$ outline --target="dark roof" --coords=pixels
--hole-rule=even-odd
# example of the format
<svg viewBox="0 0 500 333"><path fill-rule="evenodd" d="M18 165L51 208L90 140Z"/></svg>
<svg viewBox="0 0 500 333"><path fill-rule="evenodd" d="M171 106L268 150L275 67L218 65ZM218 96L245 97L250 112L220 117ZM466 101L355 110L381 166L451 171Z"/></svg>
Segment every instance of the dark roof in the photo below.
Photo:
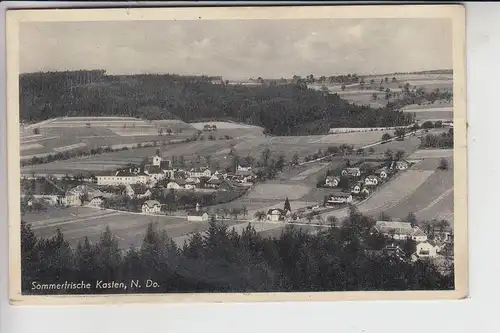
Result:
<svg viewBox="0 0 500 333"><path fill-rule="evenodd" d="M183 179L174 179L169 182L174 182L180 185L185 185L186 183L187 182Z"/></svg>
<svg viewBox="0 0 500 333"><path fill-rule="evenodd" d="M224 180L218 179L212 179L210 180L206 183L211 184L217 185L220 184L224 182Z"/></svg>
<svg viewBox="0 0 500 333"><path fill-rule="evenodd" d="M335 192L331 194L330 193L330 197L348 197L352 195L350 193L342 192L338 191L340 192Z"/></svg>
<svg viewBox="0 0 500 333"><path fill-rule="evenodd" d="M145 201L143 205L147 205L149 207L154 207L156 205L162 206L161 205L157 200L148 200L146 201Z"/></svg>
<svg viewBox="0 0 500 333"><path fill-rule="evenodd" d="M145 185L141 184L132 184L130 186L136 195L137 194L144 194L149 190Z"/></svg>
<svg viewBox="0 0 500 333"><path fill-rule="evenodd" d="M167 160L165 161L162 160L160 163L160 168L164 170L172 168L171 167L170 161Z"/></svg>

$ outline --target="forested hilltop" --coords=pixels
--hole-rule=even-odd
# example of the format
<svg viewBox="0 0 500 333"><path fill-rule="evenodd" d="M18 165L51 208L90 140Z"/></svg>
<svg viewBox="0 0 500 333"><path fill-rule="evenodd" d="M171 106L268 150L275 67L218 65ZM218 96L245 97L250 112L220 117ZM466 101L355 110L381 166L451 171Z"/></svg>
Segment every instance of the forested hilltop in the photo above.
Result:
<svg viewBox="0 0 500 333"><path fill-rule="evenodd" d="M29 225L22 223L21 235L22 289L24 294L51 293L78 293L197 292L348 291L379 290L454 290L454 275L452 266L450 274L442 275L431 262L402 260L387 254L372 255L368 249L377 250L383 248L386 241L383 236L371 235L369 231L376 221L363 215L353 208L340 227L333 226L315 234L308 234L289 226L278 239L262 238L250 224L241 235L218 221L212 220L206 235L194 234L189 243L180 248L170 239L165 231L155 231L152 224L148 227L141 247L122 252L111 230L104 231L98 243L92 244L86 239L73 249L69 245L61 231L49 239L37 239ZM149 279L159 284L157 288L112 289L99 289L96 281L128 283L135 279L142 281ZM64 283L66 281L81 281L92 284L87 290L45 290L33 289L33 282L44 284ZM415 241L407 240L402 246L409 255L415 250Z"/></svg>
<svg viewBox="0 0 500 333"><path fill-rule="evenodd" d="M57 117L70 116L129 116L150 119L180 119L187 122L194 121L231 120L264 127L269 134L278 135L293 135L324 134L332 127L372 127L405 125L412 122L414 115L393 110L393 106L377 109L352 104L342 99L337 94L327 94L307 88L304 82L268 83L255 86L229 85L210 77L202 76L198 77L173 75L106 75L105 70L33 73L20 75L20 116L22 121L31 122Z"/></svg>

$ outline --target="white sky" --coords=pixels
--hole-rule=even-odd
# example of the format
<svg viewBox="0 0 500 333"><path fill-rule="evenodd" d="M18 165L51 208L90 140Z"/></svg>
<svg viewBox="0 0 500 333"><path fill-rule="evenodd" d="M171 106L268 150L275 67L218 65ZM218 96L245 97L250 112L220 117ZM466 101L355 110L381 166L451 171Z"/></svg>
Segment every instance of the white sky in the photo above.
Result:
<svg viewBox="0 0 500 333"><path fill-rule="evenodd" d="M228 79L256 77L273 78L312 75L318 76L348 73L371 74L452 68L452 41L451 20L439 19L322 19L318 20L275 20L157 21L22 23L20 30L20 71L25 72L56 70L105 69L111 74L150 73L163 73L220 75Z"/></svg>

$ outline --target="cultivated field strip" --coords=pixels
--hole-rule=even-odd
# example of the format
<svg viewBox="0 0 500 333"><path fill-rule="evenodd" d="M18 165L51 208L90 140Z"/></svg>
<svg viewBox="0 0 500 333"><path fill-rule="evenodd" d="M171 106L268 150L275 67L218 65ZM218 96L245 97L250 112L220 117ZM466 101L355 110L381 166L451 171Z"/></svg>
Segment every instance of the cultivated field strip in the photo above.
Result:
<svg viewBox="0 0 500 333"><path fill-rule="evenodd" d="M453 157L453 149L428 149L424 150L418 150L408 157L409 160L416 159L414 160L421 159L432 158Z"/></svg>
<svg viewBox="0 0 500 333"><path fill-rule="evenodd" d="M250 191L245 197L249 199L273 199L281 199L285 200L287 197L291 200L298 200L310 191L310 187L298 184L297 185L283 184L259 184L252 189Z"/></svg>
<svg viewBox="0 0 500 333"><path fill-rule="evenodd" d="M290 180L295 181L299 181L304 180L310 176L318 172L327 166L329 164L322 164L318 165L315 165L304 171L298 175L291 178L290 179Z"/></svg>
<svg viewBox="0 0 500 333"><path fill-rule="evenodd" d="M435 171L407 170L388 183L387 186L382 187L377 193L368 200L359 206L360 212L371 213L375 211L382 212L396 205L397 203L410 195L430 177Z"/></svg>

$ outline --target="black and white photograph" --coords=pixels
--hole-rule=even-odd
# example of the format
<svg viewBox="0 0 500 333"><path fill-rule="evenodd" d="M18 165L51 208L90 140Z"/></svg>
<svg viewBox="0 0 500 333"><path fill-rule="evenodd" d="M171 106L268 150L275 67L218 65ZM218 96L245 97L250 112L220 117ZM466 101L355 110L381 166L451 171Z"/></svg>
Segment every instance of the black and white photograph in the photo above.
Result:
<svg viewBox="0 0 500 333"><path fill-rule="evenodd" d="M208 301L239 295L237 300L284 300L297 294L305 300L320 294L323 299L368 297L372 299L425 297L456 298L467 296L467 209L466 190L464 10L461 6L425 6L191 8L70 10L20 10L7 12L9 201L11 301L22 302L48 295L64 302L64 296L115 296L138 295L179 299L186 295Z"/></svg>

